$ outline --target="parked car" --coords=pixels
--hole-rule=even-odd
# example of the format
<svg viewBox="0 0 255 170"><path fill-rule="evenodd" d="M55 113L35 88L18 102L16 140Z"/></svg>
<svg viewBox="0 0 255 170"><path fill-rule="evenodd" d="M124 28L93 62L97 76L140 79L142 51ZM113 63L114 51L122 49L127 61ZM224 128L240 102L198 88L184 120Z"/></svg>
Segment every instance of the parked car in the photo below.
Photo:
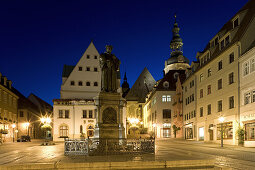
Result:
<svg viewBox="0 0 255 170"><path fill-rule="evenodd" d="M17 142L31 142L30 136L21 136L21 138L19 138L18 137Z"/></svg>

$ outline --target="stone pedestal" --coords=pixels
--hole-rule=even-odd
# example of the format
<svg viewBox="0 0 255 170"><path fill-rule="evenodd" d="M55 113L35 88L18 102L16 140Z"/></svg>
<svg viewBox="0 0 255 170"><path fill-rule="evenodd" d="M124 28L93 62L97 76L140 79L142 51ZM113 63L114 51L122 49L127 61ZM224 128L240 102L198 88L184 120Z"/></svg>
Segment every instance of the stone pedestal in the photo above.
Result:
<svg viewBox="0 0 255 170"><path fill-rule="evenodd" d="M100 94L95 98L96 104L98 107L98 111L96 116L97 122L95 129L95 138L106 139L116 139L125 138L125 129L123 125L125 119L123 116L123 107L125 107L126 101L122 98L120 93L100 92Z"/></svg>

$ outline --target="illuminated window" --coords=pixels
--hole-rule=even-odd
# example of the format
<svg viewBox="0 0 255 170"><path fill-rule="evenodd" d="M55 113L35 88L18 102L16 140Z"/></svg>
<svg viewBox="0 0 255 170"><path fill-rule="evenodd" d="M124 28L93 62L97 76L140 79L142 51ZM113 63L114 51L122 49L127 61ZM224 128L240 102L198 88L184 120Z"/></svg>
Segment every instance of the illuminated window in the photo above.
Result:
<svg viewBox="0 0 255 170"><path fill-rule="evenodd" d="M167 95L167 102L170 102L171 100L171 96L169 95Z"/></svg>
<svg viewBox="0 0 255 170"><path fill-rule="evenodd" d="M221 129L221 124L218 124L217 127L217 139L220 140L221 138L221 131L222 129L223 131L223 139L232 139L233 137L233 126L232 122L227 122L229 123L223 123L223 128Z"/></svg>
<svg viewBox="0 0 255 170"><path fill-rule="evenodd" d="M245 136L245 140L255 140L255 123L249 123L245 124L245 129L246 135Z"/></svg>
<svg viewBox="0 0 255 170"><path fill-rule="evenodd" d="M163 95L162 98L162 102L166 102L167 98L166 100L166 95Z"/></svg>
<svg viewBox="0 0 255 170"><path fill-rule="evenodd" d="M68 127L66 125L62 125L61 127L60 125L60 133L59 131L60 137L68 137Z"/></svg>

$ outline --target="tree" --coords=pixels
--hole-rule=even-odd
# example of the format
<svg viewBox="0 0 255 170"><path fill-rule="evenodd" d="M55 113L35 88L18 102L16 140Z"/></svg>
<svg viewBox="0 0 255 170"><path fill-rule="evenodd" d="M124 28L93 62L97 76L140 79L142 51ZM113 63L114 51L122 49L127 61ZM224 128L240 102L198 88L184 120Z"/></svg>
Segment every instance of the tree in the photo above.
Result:
<svg viewBox="0 0 255 170"><path fill-rule="evenodd" d="M236 129L236 134L238 138L238 143L239 145L243 145L244 143L244 137L245 131L243 127L239 126L237 130Z"/></svg>
<svg viewBox="0 0 255 170"><path fill-rule="evenodd" d="M181 128L176 126L176 125L173 125L172 129L173 127L174 136L176 139L176 135L177 131L181 130L179 129Z"/></svg>

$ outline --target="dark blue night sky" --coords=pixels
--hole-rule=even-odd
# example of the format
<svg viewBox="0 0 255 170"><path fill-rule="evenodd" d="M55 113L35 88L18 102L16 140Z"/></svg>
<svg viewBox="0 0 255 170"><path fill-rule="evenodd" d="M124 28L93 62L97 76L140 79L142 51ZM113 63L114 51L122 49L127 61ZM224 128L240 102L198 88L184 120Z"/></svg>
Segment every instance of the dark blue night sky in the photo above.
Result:
<svg viewBox="0 0 255 170"><path fill-rule="evenodd" d="M195 60L195 56L198 51L202 51L208 42L219 30L248 0L215 0L211 1L199 0L163 0L111 1L61 0L57 1L49 0L19 0L15 1L1 0L0 5L0 72L9 79L13 81L13 86L27 96L32 92L48 102L52 105L52 98L60 98L60 92L62 68L64 64L75 65L83 54L92 39L99 53L104 52L106 43L113 45L113 52L121 61L121 72L123 77L125 70L127 73L128 81L131 87L145 66L147 67L156 80L162 78L164 65L164 61L170 56L170 50L169 45L172 35L171 31L174 21L173 14L177 13L177 21L181 29L180 34L183 40L184 46L184 55L190 59L190 61Z"/></svg>

